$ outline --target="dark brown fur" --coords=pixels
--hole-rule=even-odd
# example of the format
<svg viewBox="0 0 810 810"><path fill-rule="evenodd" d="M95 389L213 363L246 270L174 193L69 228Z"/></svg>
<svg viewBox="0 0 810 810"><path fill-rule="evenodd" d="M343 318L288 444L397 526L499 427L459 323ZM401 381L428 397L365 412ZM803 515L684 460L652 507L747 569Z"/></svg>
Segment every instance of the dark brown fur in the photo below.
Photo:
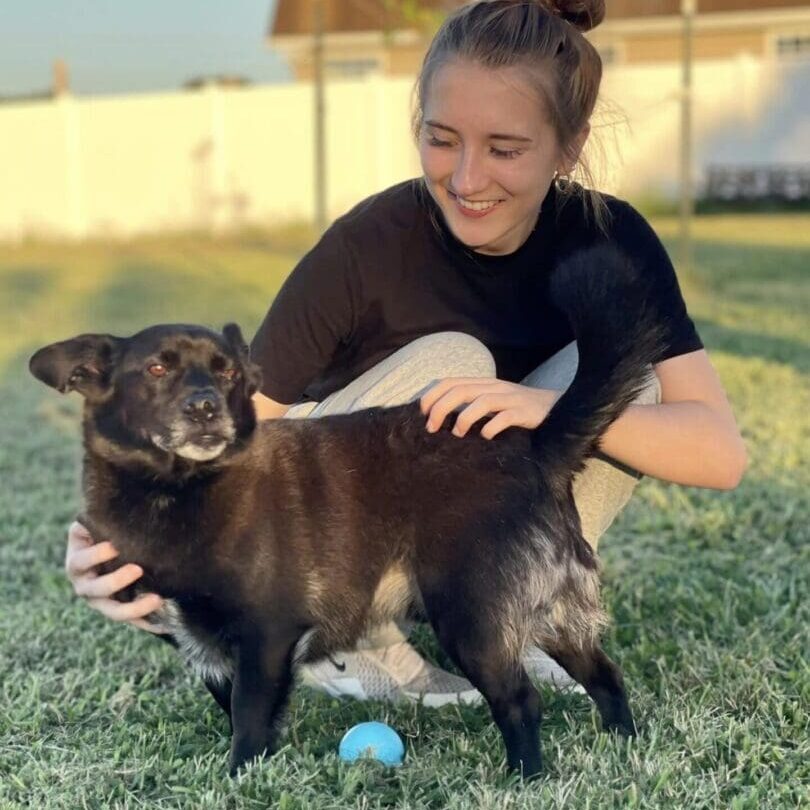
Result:
<svg viewBox="0 0 810 810"><path fill-rule="evenodd" d="M84 517L93 536L111 538L120 552L119 562L135 561L145 569L141 585L169 599L166 617L180 647L232 720L231 772L256 755L273 751L297 659L312 660L352 647L374 622L406 614L429 620L442 646L487 700L503 736L509 765L529 777L540 771L540 699L520 661L526 643L540 643L589 691L608 728L632 734L633 722L618 669L603 653L597 640L604 621L599 604L597 562L583 536L571 493L571 478L598 444L598 437L640 390L659 342L655 327L643 314L643 284L626 263L613 255L593 255L570 263L555 287L577 330L581 359L575 382L538 431L511 430L489 442L474 434L460 441L444 429L428 434L417 404L307 420L273 420L256 425L249 399L258 382L237 328L229 325L222 335L192 326L155 326L129 338L87 335L42 349L31 360L32 373L60 390L75 388L85 396ZM209 453L222 440L225 449L208 459L190 458ZM623 320L635 297L631 329ZM606 338L618 331L624 335L605 348ZM155 363L171 370L155 378Z"/></svg>

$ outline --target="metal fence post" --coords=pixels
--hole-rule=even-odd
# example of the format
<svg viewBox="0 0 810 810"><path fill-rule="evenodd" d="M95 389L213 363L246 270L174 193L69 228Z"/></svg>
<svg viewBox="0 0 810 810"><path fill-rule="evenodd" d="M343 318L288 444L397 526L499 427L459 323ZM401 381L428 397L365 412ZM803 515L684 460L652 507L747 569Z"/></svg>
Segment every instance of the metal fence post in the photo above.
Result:
<svg viewBox="0 0 810 810"><path fill-rule="evenodd" d="M692 78L693 22L697 9L697 0L681 0L681 13L683 22L682 53L681 121L680 182L681 189L680 202L680 265L687 274L692 270L693 257L692 252L691 225L694 209L692 170L692 121L693 101Z"/></svg>

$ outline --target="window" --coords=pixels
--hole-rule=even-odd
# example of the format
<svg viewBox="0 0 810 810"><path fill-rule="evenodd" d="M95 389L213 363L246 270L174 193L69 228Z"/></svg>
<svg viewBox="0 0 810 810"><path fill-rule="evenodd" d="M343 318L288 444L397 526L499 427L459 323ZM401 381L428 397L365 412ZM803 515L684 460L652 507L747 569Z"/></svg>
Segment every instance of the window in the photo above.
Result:
<svg viewBox="0 0 810 810"><path fill-rule="evenodd" d="M779 56L810 56L810 33L806 34L792 35L781 35L776 38L776 51Z"/></svg>
<svg viewBox="0 0 810 810"><path fill-rule="evenodd" d="M332 77L353 78L359 78L379 70L380 66L378 59L368 58L369 59L340 60L334 59L325 61L325 69Z"/></svg>

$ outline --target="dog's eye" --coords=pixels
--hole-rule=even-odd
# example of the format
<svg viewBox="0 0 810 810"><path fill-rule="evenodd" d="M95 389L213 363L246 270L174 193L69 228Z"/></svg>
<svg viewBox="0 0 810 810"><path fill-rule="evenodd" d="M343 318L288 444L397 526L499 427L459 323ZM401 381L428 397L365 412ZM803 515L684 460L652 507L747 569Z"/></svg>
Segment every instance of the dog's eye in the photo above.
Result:
<svg viewBox="0 0 810 810"><path fill-rule="evenodd" d="M165 376L168 372L167 367L162 364L151 364L147 369L149 374L155 377L161 377Z"/></svg>
<svg viewBox="0 0 810 810"><path fill-rule="evenodd" d="M237 368L228 368L218 372L221 377L229 381L233 381L237 379L239 375L239 372Z"/></svg>

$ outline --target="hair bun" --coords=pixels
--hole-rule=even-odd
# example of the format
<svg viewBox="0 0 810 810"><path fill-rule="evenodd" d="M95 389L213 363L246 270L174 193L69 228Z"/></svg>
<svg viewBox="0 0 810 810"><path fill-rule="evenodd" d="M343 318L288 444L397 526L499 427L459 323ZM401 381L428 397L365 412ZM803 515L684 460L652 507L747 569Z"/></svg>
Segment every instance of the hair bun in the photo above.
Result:
<svg viewBox="0 0 810 810"><path fill-rule="evenodd" d="M602 22L605 16L605 0L548 0L542 4L582 32L586 32L594 28Z"/></svg>

